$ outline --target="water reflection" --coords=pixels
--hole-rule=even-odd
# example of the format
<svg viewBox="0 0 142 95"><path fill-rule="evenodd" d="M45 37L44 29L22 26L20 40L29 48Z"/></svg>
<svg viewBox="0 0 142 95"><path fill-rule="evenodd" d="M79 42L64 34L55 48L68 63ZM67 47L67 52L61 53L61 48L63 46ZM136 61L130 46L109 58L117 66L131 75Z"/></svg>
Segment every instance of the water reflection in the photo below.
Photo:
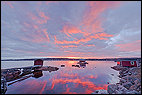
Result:
<svg viewBox="0 0 142 95"><path fill-rule="evenodd" d="M76 64L79 62L75 61L46 61L44 64L44 66L50 66L48 69L44 68L37 70L39 71L34 71L31 77L29 73L27 76L29 75L29 78L26 79L19 82L13 83L13 84L8 86L8 90L7 90L6 94L46 94L89 94L93 92L95 91L93 90L106 89L107 89L107 82L112 83L112 81L117 82L117 78L114 78L116 77L109 75L112 73L117 75L117 71L114 70L110 68L113 65L115 65L115 63L109 62L90 62L89 60L88 64ZM66 65L64 69L63 67L62 69L61 64L65 64ZM73 67L73 65L77 65L80 67ZM55 66L58 68L50 68L53 67ZM58 72L53 72L56 71ZM83 67L84 65L84 69Z"/></svg>
<svg viewBox="0 0 142 95"><path fill-rule="evenodd" d="M76 64L72 65L72 67L85 68L87 66L85 65L89 63L85 62L77 62L77 66Z"/></svg>
<svg viewBox="0 0 142 95"><path fill-rule="evenodd" d="M7 85L5 85L7 81L8 83L9 81L8 86L9 86L17 82L18 82L22 81L31 77L38 78L43 76L43 72L41 71L46 71L53 72L51 71L56 71L60 68L55 67L47 66L46 67L36 68L33 70L30 68L29 67L22 69L22 72L16 68L10 69L3 69L1 75L2 73L1 77L4 77L1 79L6 81L1 82L1 86L2 84L3 86L1 89L1 94L5 94L7 90Z"/></svg>
<svg viewBox="0 0 142 95"><path fill-rule="evenodd" d="M42 76L43 76L42 70L37 70L33 72L33 76L32 77L38 78Z"/></svg>

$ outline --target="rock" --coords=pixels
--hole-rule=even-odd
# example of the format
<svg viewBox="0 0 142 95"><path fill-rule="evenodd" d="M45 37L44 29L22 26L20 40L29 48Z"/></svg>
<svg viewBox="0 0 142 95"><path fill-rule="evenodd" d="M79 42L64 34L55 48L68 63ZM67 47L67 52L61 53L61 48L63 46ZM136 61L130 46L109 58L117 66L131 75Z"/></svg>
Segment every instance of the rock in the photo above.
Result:
<svg viewBox="0 0 142 95"><path fill-rule="evenodd" d="M120 81L122 83L128 82L126 80L121 78Z"/></svg>
<svg viewBox="0 0 142 95"><path fill-rule="evenodd" d="M113 69L118 71L123 70L128 68L124 67L117 65L119 66L115 66L111 67Z"/></svg>
<svg viewBox="0 0 142 95"><path fill-rule="evenodd" d="M118 88L117 85L113 84L109 85L108 86L107 92L110 94L115 93L115 92Z"/></svg>
<svg viewBox="0 0 142 95"><path fill-rule="evenodd" d="M141 83L136 83L138 84L133 85L128 89L131 90L141 91Z"/></svg>
<svg viewBox="0 0 142 95"><path fill-rule="evenodd" d="M120 85L118 85L118 91L126 92L127 90L124 86Z"/></svg>
<svg viewBox="0 0 142 95"><path fill-rule="evenodd" d="M110 74L113 76L114 76L114 74Z"/></svg>
<svg viewBox="0 0 142 95"><path fill-rule="evenodd" d="M132 86L132 83L131 82L127 82L123 84L124 87L128 89Z"/></svg>
<svg viewBox="0 0 142 95"><path fill-rule="evenodd" d="M65 65L61 65L61 67L65 67Z"/></svg>
<svg viewBox="0 0 142 95"><path fill-rule="evenodd" d="M108 94L107 90L101 89L102 90L97 90L91 94Z"/></svg>
<svg viewBox="0 0 142 95"><path fill-rule="evenodd" d="M6 81L9 81L13 79L14 77L12 73L10 73L6 75Z"/></svg>
<svg viewBox="0 0 142 95"><path fill-rule="evenodd" d="M79 67L79 65L75 65L75 67Z"/></svg>
<svg viewBox="0 0 142 95"><path fill-rule="evenodd" d="M133 91L129 91L125 93L127 94L138 94L138 92L134 90Z"/></svg>
<svg viewBox="0 0 142 95"><path fill-rule="evenodd" d="M31 71L31 69L23 69L23 73L30 73Z"/></svg>
<svg viewBox="0 0 142 95"><path fill-rule="evenodd" d="M124 91L118 90L116 90L114 94L122 94L123 92ZM112 92L112 94L113 94L113 93Z"/></svg>
<svg viewBox="0 0 142 95"><path fill-rule="evenodd" d="M5 93L7 90L7 84L6 80L4 76L1 76L1 94L5 94Z"/></svg>
<svg viewBox="0 0 142 95"><path fill-rule="evenodd" d="M132 73L130 72L128 72L128 75L132 75Z"/></svg>
<svg viewBox="0 0 142 95"><path fill-rule="evenodd" d="M140 83L142 82L138 79L137 79L133 82L136 84Z"/></svg>
<svg viewBox="0 0 142 95"><path fill-rule="evenodd" d="M75 67L75 65L72 65L72 67Z"/></svg>

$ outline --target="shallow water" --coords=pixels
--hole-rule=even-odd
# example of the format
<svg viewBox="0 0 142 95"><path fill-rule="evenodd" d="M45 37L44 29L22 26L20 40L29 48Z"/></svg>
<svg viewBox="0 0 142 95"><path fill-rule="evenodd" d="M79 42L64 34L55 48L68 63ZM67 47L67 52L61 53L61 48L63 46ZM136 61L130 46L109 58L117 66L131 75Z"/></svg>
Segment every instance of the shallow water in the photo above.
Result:
<svg viewBox="0 0 142 95"><path fill-rule="evenodd" d="M44 66L51 66L60 68L56 71L48 72L50 71L44 71L40 72L41 76L39 78L31 77L28 78L22 81L20 81L8 86L8 88L5 94L68 94L72 93L83 94L88 94L100 89L107 89L108 81L111 85L111 83L117 83L119 80L117 76L118 75L118 71L116 71L110 68L112 66L116 65L116 62L110 61L86 61L89 63L84 67L79 67L81 68L76 67L72 67L72 65L76 65L77 63L77 61L44 61ZM2 61L1 68L7 68L20 67L31 66L34 64L33 61ZM66 67L61 67L62 64L66 65L64 66ZM112 75L110 74L114 74L114 76Z"/></svg>

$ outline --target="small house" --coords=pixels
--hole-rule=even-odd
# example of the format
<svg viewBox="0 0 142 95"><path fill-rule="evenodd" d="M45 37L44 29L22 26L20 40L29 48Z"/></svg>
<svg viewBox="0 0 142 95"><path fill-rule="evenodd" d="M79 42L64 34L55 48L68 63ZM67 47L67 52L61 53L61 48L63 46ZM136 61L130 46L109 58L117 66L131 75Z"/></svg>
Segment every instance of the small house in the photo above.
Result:
<svg viewBox="0 0 142 95"><path fill-rule="evenodd" d="M138 66L138 62L137 61L127 60L120 60L122 61L117 61L117 65L118 65L126 67L137 67Z"/></svg>
<svg viewBox="0 0 142 95"><path fill-rule="evenodd" d="M34 65L44 66L43 65L43 60L39 59L37 59L34 61Z"/></svg>

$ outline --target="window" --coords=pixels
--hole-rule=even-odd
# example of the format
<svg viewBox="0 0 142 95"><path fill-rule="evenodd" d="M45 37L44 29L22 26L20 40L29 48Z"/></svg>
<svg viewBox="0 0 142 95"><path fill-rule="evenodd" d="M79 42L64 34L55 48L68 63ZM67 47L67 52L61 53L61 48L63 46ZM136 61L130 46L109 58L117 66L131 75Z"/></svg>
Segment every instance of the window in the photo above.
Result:
<svg viewBox="0 0 142 95"><path fill-rule="evenodd" d="M134 61L131 61L131 65L134 65Z"/></svg>

